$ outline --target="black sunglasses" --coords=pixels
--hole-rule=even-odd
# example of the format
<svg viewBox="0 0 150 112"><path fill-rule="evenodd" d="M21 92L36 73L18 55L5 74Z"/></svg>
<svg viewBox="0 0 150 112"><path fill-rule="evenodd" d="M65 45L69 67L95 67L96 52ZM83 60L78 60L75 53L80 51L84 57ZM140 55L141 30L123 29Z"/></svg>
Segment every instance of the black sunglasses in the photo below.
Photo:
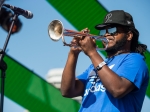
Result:
<svg viewBox="0 0 150 112"><path fill-rule="evenodd" d="M117 28L115 27L111 27L101 30L100 31L100 35L103 36L107 33L112 34L110 35L115 35L117 32Z"/></svg>

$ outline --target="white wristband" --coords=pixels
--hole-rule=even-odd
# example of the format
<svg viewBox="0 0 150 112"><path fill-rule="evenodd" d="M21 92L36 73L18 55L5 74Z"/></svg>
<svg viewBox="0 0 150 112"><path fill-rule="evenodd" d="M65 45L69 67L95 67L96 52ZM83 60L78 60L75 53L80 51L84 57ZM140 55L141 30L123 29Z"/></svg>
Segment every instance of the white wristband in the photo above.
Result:
<svg viewBox="0 0 150 112"><path fill-rule="evenodd" d="M96 67L96 71L99 71L105 64L106 66L106 62L104 61L102 62Z"/></svg>

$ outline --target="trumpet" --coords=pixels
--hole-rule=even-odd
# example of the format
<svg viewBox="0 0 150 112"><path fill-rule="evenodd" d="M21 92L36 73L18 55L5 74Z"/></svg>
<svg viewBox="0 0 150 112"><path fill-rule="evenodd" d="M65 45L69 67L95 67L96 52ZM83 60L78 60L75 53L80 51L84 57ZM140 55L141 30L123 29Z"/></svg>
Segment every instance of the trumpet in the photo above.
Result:
<svg viewBox="0 0 150 112"><path fill-rule="evenodd" d="M64 29L62 22L59 20L53 20L53 22L52 20L48 26L48 32L50 39L54 40L52 41L56 41L60 40L61 37L62 39L62 43L63 41L64 46L71 46L71 44L66 43L64 36L76 37L79 36L90 36L90 37L95 39L97 41L103 41L101 42L105 43L105 48L98 48L98 47L95 49L100 50L106 50L108 45L109 40L103 36L98 36L86 33L79 32L72 30Z"/></svg>

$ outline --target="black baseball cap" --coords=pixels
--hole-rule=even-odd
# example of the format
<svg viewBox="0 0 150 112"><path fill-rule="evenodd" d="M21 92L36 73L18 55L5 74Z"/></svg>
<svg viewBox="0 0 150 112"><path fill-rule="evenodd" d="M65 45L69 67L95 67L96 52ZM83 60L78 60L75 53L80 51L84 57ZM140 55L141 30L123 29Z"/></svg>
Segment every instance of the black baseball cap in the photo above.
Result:
<svg viewBox="0 0 150 112"><path fill-rule="evenodd" d="M111 11L106 15L102 24L99 24L94 27L99 30L100 30L105 28L106 26L116 24L120 25L127 26L131 29L132 32L133 30L134 36L136 33L136 36L139 36L139 32L138 31L135 27L132 16L128 13L122 10L115 10Z"/></svg>

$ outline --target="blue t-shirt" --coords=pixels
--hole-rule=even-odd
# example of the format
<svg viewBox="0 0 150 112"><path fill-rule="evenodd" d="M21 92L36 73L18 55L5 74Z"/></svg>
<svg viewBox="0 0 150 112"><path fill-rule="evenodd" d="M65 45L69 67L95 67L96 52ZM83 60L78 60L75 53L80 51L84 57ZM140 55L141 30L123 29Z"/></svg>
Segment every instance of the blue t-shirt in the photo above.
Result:
<svg viewBox="0 0 150 112"><path fill-rule="evenodd" d="M103 85L100 79L95 71L93 64L91 64L87 70L83 73L80 75L76 77L83 82L85 86L85 88L81 105L79 112L140 112L142 107L143 102L145 95L146 89L148 85L149 77L148 69L143 56L137 53L130 53L128 54L122 54L118 55L106 60L107 66L113 71L121 77L123 77L125 78L134 84L137 88L136 90L129 93L125 96L122 98L118 99L113 97L106 89Z"/></svg>

